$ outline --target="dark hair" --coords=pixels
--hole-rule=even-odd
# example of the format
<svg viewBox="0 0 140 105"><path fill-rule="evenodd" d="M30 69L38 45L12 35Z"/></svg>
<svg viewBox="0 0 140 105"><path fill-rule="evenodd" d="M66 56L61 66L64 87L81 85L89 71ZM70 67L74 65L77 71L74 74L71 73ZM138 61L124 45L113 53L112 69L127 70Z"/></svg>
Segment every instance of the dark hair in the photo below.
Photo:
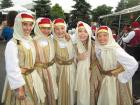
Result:
<svg viewBox="0 0 140 105"><path fill-rule="evenodd" d="M17 11L10 11L7 15L7 26L11 27L15 26L14 25L15 18L18 13Z"/></svg>

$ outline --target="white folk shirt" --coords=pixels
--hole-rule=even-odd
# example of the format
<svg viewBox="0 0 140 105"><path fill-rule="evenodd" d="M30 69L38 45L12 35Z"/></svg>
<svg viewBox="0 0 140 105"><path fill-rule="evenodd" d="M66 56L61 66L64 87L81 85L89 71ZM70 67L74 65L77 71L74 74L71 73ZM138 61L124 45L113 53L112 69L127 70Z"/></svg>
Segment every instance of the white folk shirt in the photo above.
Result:
<svg viewBox="0 0 140 105"><path fill-rule="evenodd" d="M24 84L25 86L25 81L21 73L21 71L19 65L18 53L18 49L17 45L14 41L10 40L7 44L5 51L5 56L6 66L6 70L8 79L10 86L11 89L13 89L11 90L16 89L23 86ZM27 43L25 41L25 47L27 48L32 47Z"/></svg>
<svg viewBox="0 0 140 105"><path fill-rule="evenodd" d="M134 74L138 68L138 62L133 58L135 57L133 57L128 54L121 48L116 48L116 54L117 60L123 67L125 71L119 74L118 76L118 80L122 83L126 83L130 80L131 80ZM100 50L96 52L97 57L100 59Z"/></svg>
<svg viewBox="0 0 140 105"><path fill-rule="evenodd" d="M131 31L127 36L122 38L123 42L128 43L133 39L135 35L135 31ZM133 29L136 30L140 28L138 28Z"/></svg>

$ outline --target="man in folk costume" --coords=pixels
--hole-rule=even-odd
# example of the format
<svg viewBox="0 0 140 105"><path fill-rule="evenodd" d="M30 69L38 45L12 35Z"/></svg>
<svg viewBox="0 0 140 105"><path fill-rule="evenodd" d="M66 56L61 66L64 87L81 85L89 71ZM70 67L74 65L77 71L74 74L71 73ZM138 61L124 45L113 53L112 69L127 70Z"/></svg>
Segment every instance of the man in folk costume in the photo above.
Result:
<svg viewBox="0 0 140 105"><path fill-rule="evenodd" d="M77 92L77 105L97 105L97 100L99 92L99 88L98 88L100 83L99 83L101 79L101 75L96 64L95 49L93 40L91 40L92 32L92 31L89 25L83 22L79 21L77 25L76 31L77 39L76 51L77 53L77 67L76 84L75 89Z"/></svg>
<svg viewBox="0 0 140 105"><path fill-rule="evenodd" d="M132 22L131 25L132 30L126 37L122 38L123 42L127 43L126 46L126 51L131 55L135 57L135 60L136 58L138 62L140 59L140 53L139 55L140 51L140 26L139 22Z"/></svg>
<svg viewBox="0 0 140 105"><path fill-rule="evenodd" d="M36 50L36 58L35 67L41 77L43 81L44 87L46 94L47 98L46 103L47 101L47 105L54 105L56 104L55 100L57 99L58 90L56 80L56 66L54 57L55 57L54 45L53 40L50 35L51 33L52 23L50 19L48 18L38 18L35 25L34 32L35 33L34 42Z"/></svg>
<svg viewBox="0 0 140 105"><path fill-rule="evenodd" d="M129 55L117 44L113 38L112 33L110 28L106 26L100 26L96 33L95 42L95 49L98 60L99 60L101 71L100 71L104 76L101 86L101 87L98 100L97 105L132 105L132 98L131 87L129 83L130 80L131 82L132 77L134 74L138 67L138 63L137 62L133 57Z"/></svg>
<svg viewBox="0 0 140 105"><path fill-rule="evenodd" d="M71 40L69 35L66 32L67 27L65 21L63 19L59 18L53 21L53 33L54 37L55 53L55 58L57 66L58 78L58 105L74 105L74 99L75 97L74 92L75 76L75 72L74 55L74 48Z"/></svg>
<svg viewBox="0 0 140 105"><path fill-rule="evenodd" d="M34 70L34 66L35 60L36 55L34 46L31 36L30 38L30 34L33 28L34 24L34 19L32 15L28 13L21 13L17 15L15 19L14 28L13 38L8 42L5 50L6 70L7 73L8 83L4 88L3 100L1 101L4 101L5 105L42 105L44 102L45 104L45 92L43 88L43 84L36 70ZM11 61L12 59L12 63Z"/></svg>

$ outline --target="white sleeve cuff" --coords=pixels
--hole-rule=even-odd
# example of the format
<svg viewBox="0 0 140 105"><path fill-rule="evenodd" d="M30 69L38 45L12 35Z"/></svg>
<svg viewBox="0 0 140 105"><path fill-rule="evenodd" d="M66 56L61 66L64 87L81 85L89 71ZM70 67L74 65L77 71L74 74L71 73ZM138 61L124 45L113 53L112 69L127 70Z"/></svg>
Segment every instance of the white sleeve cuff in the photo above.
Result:
<svg viewBox="0 0 140 105"><path fill-rule="evenodd" d="M118 75L118 80L122 83L127 83L129 81L123 77L123 72L119 74Z"/></svg>

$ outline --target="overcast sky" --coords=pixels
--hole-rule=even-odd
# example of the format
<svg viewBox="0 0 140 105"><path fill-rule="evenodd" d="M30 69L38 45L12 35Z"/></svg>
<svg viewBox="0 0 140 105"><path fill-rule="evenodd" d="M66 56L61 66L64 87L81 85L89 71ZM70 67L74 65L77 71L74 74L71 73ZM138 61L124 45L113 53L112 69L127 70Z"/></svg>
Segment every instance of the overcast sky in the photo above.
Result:
<svg viewBox="0 0 140 105"><path fill-rule="evenodd" d="M90 4L92 7L92 9L97 7L98 6L105 4L108 6L110 6L114 7L115 10L115 7L119 4L117 3L121 0L86 0L89 4L90 2ZM52 6L56 3L59 3L60 6L62 6L63 10L66 12L70 11L72 9L71 6L72 6L76 3L72 0L51 0ZM11 0L15 3L14 4L24 5L22 4L27 4L32 2L32 0Z"/></svg>

